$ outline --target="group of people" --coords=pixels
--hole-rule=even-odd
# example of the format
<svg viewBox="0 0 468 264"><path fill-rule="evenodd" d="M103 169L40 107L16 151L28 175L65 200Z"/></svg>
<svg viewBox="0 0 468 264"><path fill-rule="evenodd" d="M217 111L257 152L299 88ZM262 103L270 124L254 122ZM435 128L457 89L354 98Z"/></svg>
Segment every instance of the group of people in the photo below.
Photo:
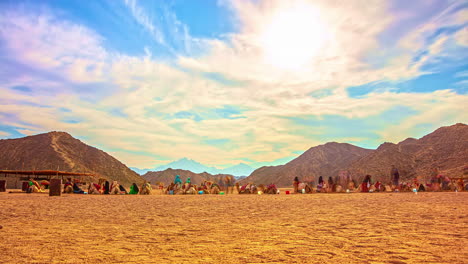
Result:
<svg viewBox="0 0 468 264"><path fill-rule="evenodd" d="M400 182L400 174L398 169L392 165L389 181L385 184L379 181L374 182L371 175L366 175L359 185L356 180L352 179L350 174L342 175L334 179L330 177L326 180L320 175L316 187L313 182L308 181L301 182L296 176L293 181L294 193L309 193L316 192L320 193L343 192L395 192L414 191L418 192L425 191L442 191L446 190L459 191L468 191L468 184L465 185L464 179L460 178L453 180L446 176L441 175L436 167L431 172L430 183L423 183L417 178L407 182ZM204 181L199 185L193 184L189 176L184 182L179 175L176 175L173 182L165 188L163 183L159 183L160 194L224 194L233 193L235 185L239 194L251 194L262 193L275 194L280 192L273 183L267 186L250 183L242 185L235 183L235 178L230 175L219 177L217 181ZM81 187L83 184L68 178L63 187L63 193L87 194L151 194L153 189L150 183L146 181L139 187L135 182L130 187L129 191L122 185L115 181L111 182L102 178L96 183L90 182L85 192ZM50 183L45 180L38 182L31 178L27 183L26 192L44 192L48 187Z"/></svg>
<svg viewBox="0 0 468 264"><path fill-rule="evenodd" d="M219 177L218 181L213 181L205 180L199 185L193 184L190 177L189 177L183 182L179 175L176 175L173 182L165 189L160 185L160 189L162 189L164 194L224 194L233 193L234 185L235 180L233 176L227 175L223 177Z"/></svg>
<svg viewBox="0 0 468 264"><path fill-rule="evenodd" d="M326 181L321 175L318 179L316 187L312 189L313 182L305 182L301 183L297 176L293 181L294 193L327 192L325 193L334 192L400 192L411 191L415 192L428 191L468 191L468 184L465 184L464 179L460 178L453 180L446 176L440 175L437 168L433 169L431 176L430 183L421 183L419 179L417 178L407 182L401 182L399 171L393 164L390 173L390 178L387 185L380 181L373 181L371 175L366 175L360 184L355 180L351 178L349 174L343 179L338 178L334 180L331 176Z"/></svg>

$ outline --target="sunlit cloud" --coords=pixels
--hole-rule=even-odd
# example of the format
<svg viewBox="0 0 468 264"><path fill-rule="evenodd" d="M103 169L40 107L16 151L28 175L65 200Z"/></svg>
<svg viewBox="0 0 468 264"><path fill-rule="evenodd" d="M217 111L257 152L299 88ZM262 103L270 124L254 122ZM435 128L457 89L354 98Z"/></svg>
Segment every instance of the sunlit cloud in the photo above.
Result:
<svg viewBox="0 0 468 264"><path fill-rule="evenodd" d="M424 7L417 1L408 8L399 7L397 2L379 1L348 1L344 2L316 1L237 1L221 2L215 7L227 9L232 15L225 20L234 24L235 31L195 37L190 35L190 23L181 20L170 6L158 6L156 12L142 1L131 0L112 7L149 36L149 41L141 43L141 52L131 52L113 44L102 34L114 28L95 28L58 12L59 8L22 8L13 4L5 6L0 13L0 69L6 69L0 75L0 137L34 134L54 130L63 130L114 155L129 166L147 168L185 157L214 166L245 162L257 166L288 160L310 147L330 141L347 142L361 146L374 148L384 141L396 142L410 136L420 136L440 126L461 122L468 123L466 85L466 12L462 1L440 2L436 8ZM418 79L440 73L437 88ZM406 27L399 21L414 21ZM119 29L130 36L135 32ZM170 55L161 55L161 49Z"/></svg>

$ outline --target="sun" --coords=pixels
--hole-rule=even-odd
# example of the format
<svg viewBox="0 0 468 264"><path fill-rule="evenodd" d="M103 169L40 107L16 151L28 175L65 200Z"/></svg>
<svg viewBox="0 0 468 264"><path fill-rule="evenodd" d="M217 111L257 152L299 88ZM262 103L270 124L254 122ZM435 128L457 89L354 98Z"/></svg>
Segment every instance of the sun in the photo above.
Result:
<svg viewBox="0 0 468 264"><path fill-rule="evenodd" d="M306 66L319 53L328 37L328 33L325 25L320 19L319 11L311 5L305 4L295 5L295 6L280 10L274 13L263 28L260 37L260 44L262 48L264 58L267 63L280 68L291 70L298 70Z"/></svg>

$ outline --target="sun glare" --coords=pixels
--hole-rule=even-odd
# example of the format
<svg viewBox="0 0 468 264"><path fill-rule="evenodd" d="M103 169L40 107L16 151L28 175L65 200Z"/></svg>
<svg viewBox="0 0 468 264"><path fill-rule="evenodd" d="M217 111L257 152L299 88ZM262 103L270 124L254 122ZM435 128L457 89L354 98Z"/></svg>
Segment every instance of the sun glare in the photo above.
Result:
<svg viewBox="0 0 468 264"><path fill-rule="evenodd" d="M288 9L279 11L272 16L271 19L264 28L260 36L260 43L263 49L264 55L266 62L276 67L291 70L298 70L310 63L314 56L318 54L323 47L328 34L325 26L320 20L318 10L311 5L302 4Z"/></svg>

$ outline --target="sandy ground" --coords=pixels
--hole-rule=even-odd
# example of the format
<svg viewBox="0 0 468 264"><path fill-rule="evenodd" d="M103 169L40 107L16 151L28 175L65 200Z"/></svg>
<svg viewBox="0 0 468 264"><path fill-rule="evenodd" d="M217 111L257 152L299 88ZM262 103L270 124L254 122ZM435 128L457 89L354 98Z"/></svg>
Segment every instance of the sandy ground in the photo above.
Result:
<svg viewBox="0 0 468 264"><path fill-rule="evenodd" d="M154 195L150 196L66 195L59 197L50 197L46 194L16 194L0 193L0 263L395 263L468 263L468 193L451 193L384 193L362 194L252 195L213 195L179 196Z"/></svg>

